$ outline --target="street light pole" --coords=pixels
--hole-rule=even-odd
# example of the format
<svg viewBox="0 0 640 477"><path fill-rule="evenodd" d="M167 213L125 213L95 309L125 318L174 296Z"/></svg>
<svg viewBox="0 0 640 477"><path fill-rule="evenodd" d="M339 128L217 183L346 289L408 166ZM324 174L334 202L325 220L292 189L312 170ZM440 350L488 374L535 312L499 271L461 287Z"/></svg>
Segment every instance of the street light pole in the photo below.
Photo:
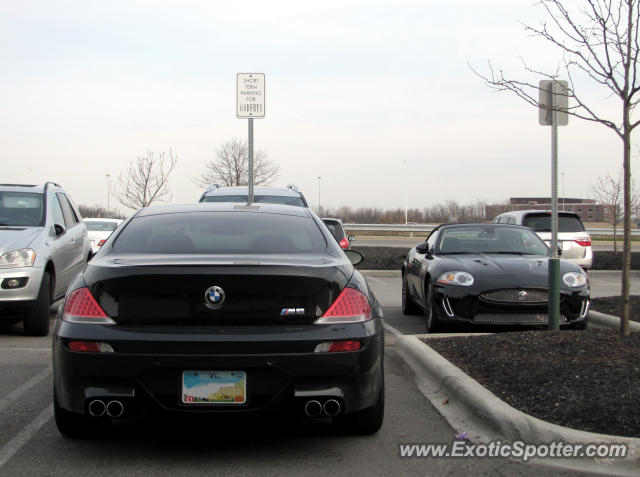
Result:
<svg viewBox="0 0 640 477"><path fill-rule="evenodd" d="M565 184L564 180L565 174L564 172L561 172L562 180L562 196L563 194L562 203L562 209L564 212L565 208Z"/></svg>
<svg viewBox="0 0 640 477"><path fill-rule="evenodd" d="M404 176L405 208L405 225L408 224L408 198L407 194L408 194L407 188L408 190L407 181L407 161L404 159L402 159L402 163L403 162L405 167L404 170Z"/></svg>
<svg viewBox="0 0 640 477"><path fill-rule="evenodd" d="M321 215L322 215L321 208L321 184L321 176L317 176L318 182L318 214Z"/></svg>
<svg viewBox="0 0 640 477"><path fill-rule="evenodd" d="M107 215L111 214L110 213L110 174L106 174L107 180Z"/></svg>

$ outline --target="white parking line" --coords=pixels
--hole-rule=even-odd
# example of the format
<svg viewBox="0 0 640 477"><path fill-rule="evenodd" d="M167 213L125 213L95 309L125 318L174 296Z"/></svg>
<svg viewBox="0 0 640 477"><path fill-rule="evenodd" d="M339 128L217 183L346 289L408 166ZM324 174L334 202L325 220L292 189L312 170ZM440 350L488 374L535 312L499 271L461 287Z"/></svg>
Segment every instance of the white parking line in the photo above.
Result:
<svg viewBox="0 0 640 477"><path fill-rule="evenodd" d="M366 278L367 280L371 280L376 282L384 286L388 286L386 285L388 284L371 276L367 276Z"/></svg>
<svg viewBox="0 0 640 477"><path fill-rule="evenodd" d="M383 322L383 325L385 329L389 331L394 335L397 337L402 336L403 336L403 333L402 333L398 330L392 326L385 322Z"/></svg>
<svg viewBox="0 0 640 477"><path fill-rule="evenodd" d="M50 352L53 350L50 348L26 348L11 347L7 348L0 348L0 351L46 351Z"/></svg>
<svg viewBox="0 0 640 477"><path fill-rule="evenodd" d="M11 440L4 445L0 450L0 468L4 466L8 460L19 451L39 430L46 422L50 420L53 415L53 404L49 404L33 421L26 426Z"/></svg>
<svg viewBox="0 0 640 477"><path fill-rule="evenodd" d="M49 365L39 373L31 378L6 396L0 400L0 412L27 391L51 374L52 369Z"/></svg>

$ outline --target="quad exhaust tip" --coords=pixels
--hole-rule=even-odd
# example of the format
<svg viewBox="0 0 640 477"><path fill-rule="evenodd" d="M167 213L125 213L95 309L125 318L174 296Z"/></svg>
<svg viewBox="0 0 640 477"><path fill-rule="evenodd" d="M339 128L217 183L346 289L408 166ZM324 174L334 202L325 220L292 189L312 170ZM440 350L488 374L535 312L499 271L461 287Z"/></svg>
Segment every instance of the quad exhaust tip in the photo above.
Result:
<svg viewBox="0 0 640 477"><path fill-rule="evenodd" d="M307 416L312 417L317 417L321 414L323 410L323 406L322 405L319 401L315 400L309 400L305 405L304 409Z"/></svg>
<svg viewBox="0 0 640 477"><path fill-rule="evenodd" d="M121 417L124 412L124 407L121 401L113 400L108 403L106 407L106 411L109 417L116 418Z"/></svg>
<svg viewBox="0 0 640 477"><path fill-rule="evenodd" d="M307 416L314 418L319 417L323 415L330 417L335 417L342 411L342 407L339 401L335 399L328 399L323 404L317 400L309 400L305 405L304 409Z"/></svg>
<svg viewBox="0 0 640 477"><path fill-rule="evenodd" d="M88 408L89 414L93 417L102 417L106 412L106 407L104 401L98 399L94 399L89 403Z"/></svg>
<svg viewBox="0 0 640 477"><path fill-rule="evenodd" d="M329 399L324 403L323 408L324 414L330 417L333 417L339 414L341 410L341 406L339 402L337 400L333 399Z"/></svg>
<svg viewBox="0 0 640 477"><path fill-rule="evenodd" d="M106 415L112 418L116 418L121 417L124 413L124 407L121 401L117 400L112 400L107 403L100 399L94 399L89 402L88 409L90 415L97 418Z"/></svg>

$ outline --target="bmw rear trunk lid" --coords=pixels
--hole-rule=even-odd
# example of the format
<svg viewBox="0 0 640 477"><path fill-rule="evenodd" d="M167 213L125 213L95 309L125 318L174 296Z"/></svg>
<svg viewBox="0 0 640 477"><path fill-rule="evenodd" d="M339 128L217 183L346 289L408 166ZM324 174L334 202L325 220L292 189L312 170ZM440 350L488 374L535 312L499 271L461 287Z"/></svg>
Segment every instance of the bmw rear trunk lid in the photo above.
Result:
<svg viewBox="0 0 640 477"><path fill-rule="evenodd" d="M326 311L347 283L354 269L344 260L336 260L326 256L303 258L298 256L242 257L152 256L120 257L111 255L91 262L84 273L84 278L92 294L108 316L121 325L275 325L312 323Z"/></svg>

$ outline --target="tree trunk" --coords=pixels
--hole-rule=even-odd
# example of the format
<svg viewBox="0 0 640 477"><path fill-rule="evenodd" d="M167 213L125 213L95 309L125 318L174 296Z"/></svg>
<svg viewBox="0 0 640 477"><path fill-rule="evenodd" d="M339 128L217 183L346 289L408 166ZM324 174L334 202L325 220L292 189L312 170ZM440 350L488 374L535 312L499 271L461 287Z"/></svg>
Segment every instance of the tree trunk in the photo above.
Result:
<svg viewBox="0 0 640 477"><path fill-rule="evenodd" d="M617 253L617 241L616 230L616 226L614 223L613 228L613 237L614 253Z"/></svg>
<svg viewBox="0 0 640 477"><path fill-rule="evenodd" d="M623 223L624 228L623 235L623 258L622 285L621 294L623 302L622 316L620 324L620 331L621 335L630 335L629 325L630 313L630 275L631 253L631 243L630 239L631 231L631 194L630 179L631 173L630 169L631 147L631 130L629 117L630 113L628 101L624 101L623 108L623 120L624 124L623 139L624 150L623 169L624 192Z"/></svg>

